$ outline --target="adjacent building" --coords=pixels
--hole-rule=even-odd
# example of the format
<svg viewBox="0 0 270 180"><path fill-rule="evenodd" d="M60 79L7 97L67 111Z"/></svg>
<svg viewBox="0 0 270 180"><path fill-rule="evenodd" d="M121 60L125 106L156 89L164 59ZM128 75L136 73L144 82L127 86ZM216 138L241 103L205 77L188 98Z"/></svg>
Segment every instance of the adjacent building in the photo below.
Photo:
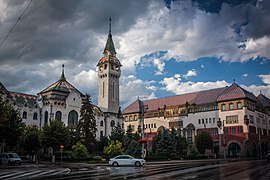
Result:
<svg viewBox="0 0 270 180"><path fill-rule="evenodd" d="M180 130L182 135L186 138L190 146L194 145L195 136L202 131L208 131L211 135L214 141L213 148L213 153L220 155L225 155L229 157L250 157L263 156L270 148L270 99L262 94L256 96L252 93L244 89L234 82L231 86L190 93L167 97L142 101L138 99L127 107L123 112L124 118L124 125L126 129L130 124L134 132L143 127L144 129L144 138L140 140L146 144L149 151L151 148L151 142L161 126L169 129L174 128Z"/></svg>

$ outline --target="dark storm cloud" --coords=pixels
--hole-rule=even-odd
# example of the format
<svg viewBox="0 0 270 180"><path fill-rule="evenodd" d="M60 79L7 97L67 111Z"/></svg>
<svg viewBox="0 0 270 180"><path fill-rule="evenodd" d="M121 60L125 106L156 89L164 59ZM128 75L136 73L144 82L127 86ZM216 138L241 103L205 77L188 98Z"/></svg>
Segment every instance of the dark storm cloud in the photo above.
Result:
<svg viewBox="0 0 270 180"><path fill-rule="evenodd" d="M108 20L111 15L113 19L113 30L114 34L121 33L128 30L132 24L136 21L137 17L143 15L148 5L148 1L142 3L142 1L129 1L123 0L109 1L101 0L97 1L81 0L56 0L41 0L32 2L27 11L0 49L0 64L8 63L20 63L24 65L31 63L37 63L47 61L51 61L55 59L68 59L72 61L78 61L85 62L90 60L88 50L98 45L97 37L105 37L108 32ZM6 18L0 30L1 34L0 38L3 39L5 34L7 33L20 15L22 10L29 1L13 1L11 0L8 5L6 13ZM95 64L98 61L92 58Z"/></svg>

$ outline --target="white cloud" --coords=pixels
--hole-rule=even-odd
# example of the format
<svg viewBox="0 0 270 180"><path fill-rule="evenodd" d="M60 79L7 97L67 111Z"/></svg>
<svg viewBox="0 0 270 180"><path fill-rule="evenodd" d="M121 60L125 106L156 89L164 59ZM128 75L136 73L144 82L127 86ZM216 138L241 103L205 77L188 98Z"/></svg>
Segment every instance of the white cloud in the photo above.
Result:
<svg viewBox="0 0 270 180"><path fill-rule="evenodd" d="M206 67L202 64L200 67L201 67L202 69Z"/></svg>
<svg viewBox="0 0 270 180"><path fill-rule="evenodd" d="M185 79L186 78L193 76L197 76L197 73L195 69L191 69L193 70L188 70L187 74L184 75Z"/></svg>
<svg viewBox="0 0 270 180"><path fill-rule="evenodd" d="M156 75L162 75L165 67L165 63L159 59L154 59L153 62L154 66L157 67L158 71L157 70Z"/></svg>
<svg viewBox="0 0 270 180"><path fill-rule="evenodd" d="M262 79L263 83L266 83L264 84L270 85L270 74L266 75L260 75L258 76Z"/></svg>
<svg viewBox="0 0 270 180"><path fill-rule="evenodd" d="M210 89L221 87L224 87L230 85L227 82L223 80L224 81L208 82L190 82L192 81L185 82L181 82L181 79L177 73L174 77L164 78L160 83L164 86L163 89L167 91L172 92L176 94L181 94L193 92Z"/></svg>
<svg viewBox="0 0 270 180"><path fill-rule="evenodd" d="M243 74L243 77L247 77L249 75L247 74Z"/></svg>
<svg viewBox="0 0 270 180"><path fill-rule="evenodd" d="M152 85L156 81L144 81L140 79L138 79L133 75L128 75L130 76L125 76L122 78L122 82L120 88L120 96L121 104L125 107L137 99L138 96L141 100L151 99L156 98L154 90L155 91L156 91L156 87Z"/></svg>
<svg viewBox="0 0 270 180"><path fill-rule="evenodd" d="M97 72L93 70L90 69L89 71L82 71L74 76L74 86L78 88L78 89L82 91L82 93L90 93L91 96L97 96L98 88L98 81Z"/></svg>

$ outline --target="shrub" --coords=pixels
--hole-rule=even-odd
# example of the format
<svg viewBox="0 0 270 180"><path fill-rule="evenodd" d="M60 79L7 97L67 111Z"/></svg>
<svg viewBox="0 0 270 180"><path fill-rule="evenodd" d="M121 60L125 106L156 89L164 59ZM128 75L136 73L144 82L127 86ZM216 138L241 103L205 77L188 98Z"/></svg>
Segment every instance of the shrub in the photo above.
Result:
<svg viewBox="0 0 270 180"><path fill-rule="evenodd" d="M75 146L74 144L72 147L72 157L75 158L84 158L89 156L89 154L86 147L82 144L79 142L77 142Z"/></svg>

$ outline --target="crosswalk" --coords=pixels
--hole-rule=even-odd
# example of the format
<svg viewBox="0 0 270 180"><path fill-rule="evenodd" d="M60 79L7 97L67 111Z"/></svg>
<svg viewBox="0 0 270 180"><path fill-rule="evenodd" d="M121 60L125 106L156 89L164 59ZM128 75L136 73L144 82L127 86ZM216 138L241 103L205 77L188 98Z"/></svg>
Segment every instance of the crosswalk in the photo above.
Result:
<svg viewBox="0 0 270 180"><path fill-rule="evenodd" d="M2 169L0 171L0 180L15 180L32 179L38 179L39 177L46 176L46 177L58 175L63 174L69 174L71 170L68 168L57 168L53 169L45 168L42 168L38 169L26 169L28 170L22 169L13 170L7 169L6 170Z"/></svg>

